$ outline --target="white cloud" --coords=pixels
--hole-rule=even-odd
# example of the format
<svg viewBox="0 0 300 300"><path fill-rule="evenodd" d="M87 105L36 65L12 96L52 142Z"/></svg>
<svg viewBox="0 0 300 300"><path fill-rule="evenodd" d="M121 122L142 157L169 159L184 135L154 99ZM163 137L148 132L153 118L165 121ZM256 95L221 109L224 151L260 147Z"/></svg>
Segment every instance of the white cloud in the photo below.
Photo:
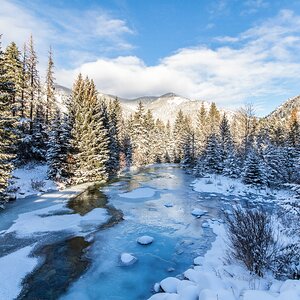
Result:
<svg viewBox="0 0 300 300"><path fill-rule="evenodd" d="M147 66L140 58L132 56L120 57L112 59L100 58L93 62L84 64L79 68L70 71L64 70L59 75L59 80L64 84L71 85L71 80L79 72L89 76L94 79L99 89L105 93L115 94L122 97L136 97L144 95L159 95L170 91L194 98L212 100L222 105L239 106L244 102L259 97L269 97L288 94L290 85L300 78L300 60L298 56L300 45L299 33L300 29L300 17L289 11L281 11L278 16L252 28L231 39L232 46L221 46L213 50L204 46L182 49L171 55L164 58L156 66Z"/></svg>
<svg viewBox="0 0 300 300"><path fill-rule="evenodd" d="M63 54L68 62L78 64L82 63L95 57L95 54L102 54L108 51L115 51L119 53L123 51L127 51L135 47L127 41L126 37L136 33L127 25L126 21L114 17L99 7L97 7L92 10L64 10L51 6L47 2L39 3L32 2L25 7L21 1L13 0L1 0L0 7L0 31L3 35L3 43L5 47L9 42L14 41L21 47L27 41L32 33L41 58L46 61L49 45L53 46L55 55Z"/></svg>

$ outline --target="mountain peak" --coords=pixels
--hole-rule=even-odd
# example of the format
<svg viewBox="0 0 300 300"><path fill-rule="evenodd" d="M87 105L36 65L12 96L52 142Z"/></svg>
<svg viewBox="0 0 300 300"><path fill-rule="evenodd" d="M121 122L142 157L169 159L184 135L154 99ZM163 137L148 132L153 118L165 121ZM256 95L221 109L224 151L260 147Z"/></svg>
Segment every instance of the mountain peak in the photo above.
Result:
<svg viewBox="0 0 300 300"><path fill-rule="evenodd" d="M180 96L172 92L168 92L170 93L163 94L163 95L159 97L161 98L165 98L176 97L180 97Z"/></svg>

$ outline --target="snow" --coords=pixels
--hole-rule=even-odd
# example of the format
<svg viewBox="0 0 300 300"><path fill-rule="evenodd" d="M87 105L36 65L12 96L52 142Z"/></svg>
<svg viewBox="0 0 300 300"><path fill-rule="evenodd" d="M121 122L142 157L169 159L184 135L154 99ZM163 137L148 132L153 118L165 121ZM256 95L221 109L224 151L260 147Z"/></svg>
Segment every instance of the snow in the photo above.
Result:
<svg viewBox="0 0 300 300"><path fill-rule="evenodd" d="M55 183L47 178L48 165L44 164L34 164L30 163L20 168L15 169L12 173L12 183L9 188L11 190L15 190L16 198L23 198L30 195L33 195L53 190L57 190L57 187ZM36 188L31 184L36 182L41 184Z"/></svg>
<svg viewBox="0 0 300 300"><path fill-rule="evenodd" d="M155 189L144 187L146 188L138 188L130 192L126 192L126 193L119 194L120 197L133 199L144 198L150 198L154 196L156 191Z"/></svg>
<svg viewBox="0 0 300 300"><path fill-rule="evenodd" d="M0 258L0 299L10 300L11 299L15 299L20 293L22 288L21 284L26 275L34 270L38 263L38 259L34 257L29 257L34 245L30 246L27 246L5 256Z"/></svg>
<svg viewBox="0 0 300 300"><path fill-rule="evenodd" d="M180 282L180 280L176 278L172 277L168 277L164 279L160 282L160 285L163 290L164 291L168 293L176 293L177 291L177 287Z"/></svg>
<svg viewBox="0 0 300 300"><path fill-rule="evenodd" d="M206 214L207 212L207 211L199 209L200 208L195 208L191 213L192 215L196 217L200 217Z"/></svg>
<svg viewBox="0 0 300 300"><path fill-rule="evenodd" d="M151 244L154 240L154 238L150 236L145 236L147 235L143 236L142 236L137 239L137 243L141 244L142 245L146 245Z"/></svg>
<svg viewBox="0 0 300 300"><path fill-rule="evenodd" d="M134 264L137 260L137 258L131 254L129 253L122 253L120 257L120 259L123 265L128 266Z"/></svg>
<svg viewBox="0 0 300 300"><path fill-rule="evenodd" d="M185 271L183 280L173 277L168 277L160 282L160 285L166 293L158 293L152 296L149 300L160 300L171 299L194 300L198 299L205 300L285 300L300 300L300 281L294 280L287 280L283 282L278 281L271 277L259 278L251 274L243 267L237 264L225 264L224 260L226 252L226 243L224 243L225 231L224 225L217 221L210 220L209 225L217 236L211 248L204 257L195 257L194 262L195 266Z"/></svg>
<svg viewBox="0 0 300 300"><path fill-rule="evenodd" d="M83 232L87 229L93 226L99 225L107 221L109 217L105 209L101 208L95 208L90 212L83 216L81 216L78 214L70 214L71 210L66 209L63 203L21 214L18 217L14 222L14 223L5 233L15 232L20 237L24 237L33 235L38 233L60 231L65 230L70 231L74 233L78 233ZM62 210L67 214L62 214L56 215L54 214L62 211Z"/></svg>

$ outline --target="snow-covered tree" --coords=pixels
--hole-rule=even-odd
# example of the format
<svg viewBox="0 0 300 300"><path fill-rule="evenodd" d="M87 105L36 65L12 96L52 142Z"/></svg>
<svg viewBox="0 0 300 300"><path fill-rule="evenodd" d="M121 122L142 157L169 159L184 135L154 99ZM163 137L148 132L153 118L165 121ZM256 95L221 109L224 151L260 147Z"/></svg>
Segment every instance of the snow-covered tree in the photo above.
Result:
<svg viewBox="0 0 300 300"><path fill-rule="evenodd" d="M45 106L46 106L45 113L45 121L47 125L49 124L55 112L55 88L54 79L55 81L54 74L54 67L53 56L51 46L49 52L47 71L46 74L46 85L45 83L46 89L45 93L46 97L46 101Z"/></svg>
<svg viewBox="0 0 300 300"><path fill-rule="evenodd" d="M205 168L208 172L219 173L222 171L221 160L221 154L219 140L217 135L213 133L208 136L204 153L204 164Z"/></svg>
<svg viewBox="0 0 300 300"><path fill-rule="evenodd" d="M1 39L0 42L0 202L6 201L5 195L6 189L8 185L8 181L11 175L11 171L13 167L12 162L13 157L14 159L14 146L16 142L15 129L16 124L15 119L12 115L13 106L12 99L14 96L14 86L12 82L8 81L6 76L4 63L3 54L1 47Z"/></svg>
<svg viewBox="0 0 300 300"><path fill-rule="evenodd" d="M244 166L243 178L243 182L246 184L258 186L265 184L265 172L262 161L260 159L255 150L253 148L253 150L249 152L246 160Z"/></svg>
<svg viewBox="0 0 300 300"><path fill-rule="evenodd" d="M50 128L47 153L46 157L48 166L48 177L53 180L60 182L66 182L69 176L67 159L70 147L70 131L68 127L67 116L61 113L57 107L55 113L52 120L50 124Z"/></svg>

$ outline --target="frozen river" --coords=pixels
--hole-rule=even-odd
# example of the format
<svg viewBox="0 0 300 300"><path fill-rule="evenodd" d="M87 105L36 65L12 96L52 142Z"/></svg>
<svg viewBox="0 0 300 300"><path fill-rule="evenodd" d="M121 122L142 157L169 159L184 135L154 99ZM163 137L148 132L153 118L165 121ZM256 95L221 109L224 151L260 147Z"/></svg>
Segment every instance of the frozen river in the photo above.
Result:
<svg viewBox="0 0 300 300"><path fill-rule="evenodd" d="M122 176L117 181L99 189L91 189L76 199L70 201L44 197L42 202L39 197L31 197L14 202L1 216L1 245L0 249L2 258L25 247L31 247L31 260L35 259L34 269L27 268L30 273L23 281L20 299L98 299L109 300L120 299L129 300L148 299L152 294L154 284L166 277L179 275L193 263L193 258L206 253L215 237L210 228L202 225L209 218L216 218L220 210L220 195L212 195L193 191L191 184L194 179L177 166L171 165L159 165L145 168ZM137 262L129 266L123 266L120 260L120 255L125 252L130 253L137 258ZM154 237L154 242L146 247L136 242L137 238L144 235ZM197 219L192 213L194 209L206 210L207 214Z"/></svg>

